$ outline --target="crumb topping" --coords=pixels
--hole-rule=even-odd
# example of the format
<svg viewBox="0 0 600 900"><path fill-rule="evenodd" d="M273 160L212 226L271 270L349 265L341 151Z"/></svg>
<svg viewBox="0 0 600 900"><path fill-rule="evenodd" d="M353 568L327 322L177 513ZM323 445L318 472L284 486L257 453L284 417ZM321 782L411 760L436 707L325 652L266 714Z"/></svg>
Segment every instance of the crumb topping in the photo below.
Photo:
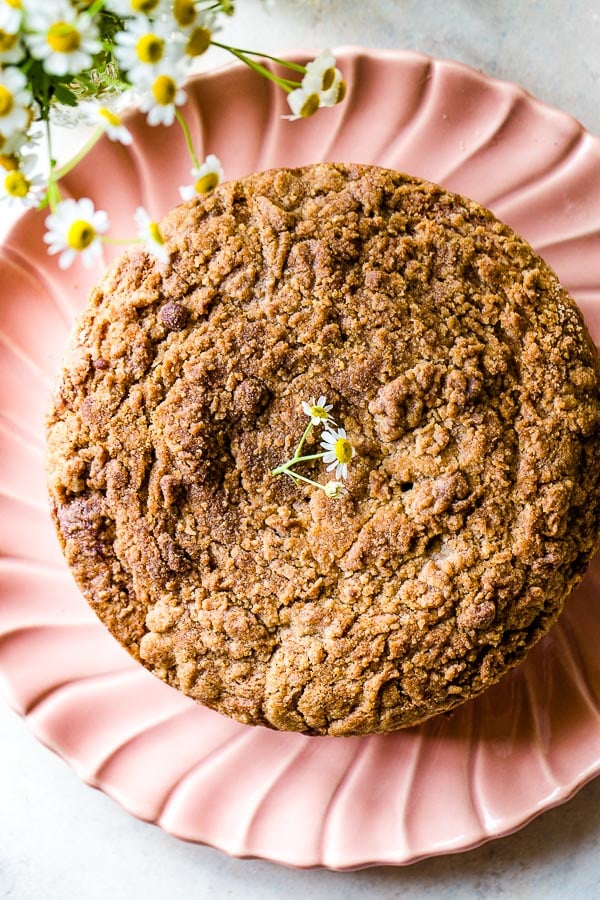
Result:
<svg viewBox="0 0 600 900"><path fill-rule="evenodd" d="M187 695L243 722L315 734L341 735L394 730L420 721L478 694L519 661L556 618L596 547L599 529L600 409L598 358L577 309L552 272L524 241L478 205L416 178L373 167L322 164L303 169L271 171L221 185L210 196L179 206L160 225L172 263L162 266L139 250L130 251L108 270L83 314L56 390L48 430L49 487L53 513L67 560L88 600L116 637L151 671ZM301 403L321 394L350 433L355 451L341 500L269 473L294 451L306 422ZM316 433L304 452L319 452Z"/></svg>

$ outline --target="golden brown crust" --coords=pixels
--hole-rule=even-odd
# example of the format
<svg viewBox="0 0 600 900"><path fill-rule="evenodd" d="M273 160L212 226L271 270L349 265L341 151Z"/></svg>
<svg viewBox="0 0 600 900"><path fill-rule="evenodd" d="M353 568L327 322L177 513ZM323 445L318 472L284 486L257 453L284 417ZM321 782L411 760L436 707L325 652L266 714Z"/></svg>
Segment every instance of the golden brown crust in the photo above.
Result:
<svg viewBox="0 0 600 900"><path fill-rule="evenodd" d="M596 547L599 527L600 409L598 360L578 310L550 270L520 238L481 207L430 184L376 167L321 165L293 171L272 171L222 185L207 199L179 206L163 222L173 265L164 268L136 250L113 265L91 297L58 385L49 422L48 470L52 508L68 562L92 606L117 638L149 669L188 695L241 721L310 733L348 734L389 731L415 723L479 693L517 662L553 622ZM269 473L292 453L305 424L300 401L324 393L356 446L345 500L329 500L318 490ZM306 473L325 481L323 467L307 465Z"/></svg>

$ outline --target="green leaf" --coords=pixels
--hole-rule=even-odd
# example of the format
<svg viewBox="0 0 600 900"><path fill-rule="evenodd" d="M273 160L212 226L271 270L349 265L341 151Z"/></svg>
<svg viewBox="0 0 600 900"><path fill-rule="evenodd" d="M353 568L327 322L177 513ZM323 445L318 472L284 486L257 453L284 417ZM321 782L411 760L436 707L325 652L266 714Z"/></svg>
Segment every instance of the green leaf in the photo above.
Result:
<svg viewBox="0 0 600 900"><path fill-rule="evenodd" d="M55 83L53 87L55 99L62 104L70 106L77 106L77 97L69 87L62 83Z"/></svg>

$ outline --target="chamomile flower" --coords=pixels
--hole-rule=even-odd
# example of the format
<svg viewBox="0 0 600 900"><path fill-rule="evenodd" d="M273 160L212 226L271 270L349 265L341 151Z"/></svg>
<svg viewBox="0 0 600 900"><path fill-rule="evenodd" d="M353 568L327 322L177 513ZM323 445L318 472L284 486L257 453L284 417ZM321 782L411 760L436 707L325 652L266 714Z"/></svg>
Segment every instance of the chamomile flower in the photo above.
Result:
<svg viewBox="0 0 600 900"><path fill-rule="evenodd" d="M16 34L19 30L21 25L23 14L23 5L21 0L0 0L0 29L5 32L11 34Z"/></svg>
<svg viewBox="0 0 600 900"><path fill-rule="evenodd" d="M322 395L317 399L311 398L310 403L302 400L302 410L306 415L310 417L312 426L326 425L327 423L336 424L330 415L330 411L333 407L331 404L327 405L326 397Z"/></svg>
<svg viewBox="0 0 600 900"><path fill-rule="evenodd" d="M306 74L302 83L319 94L320 107L330 107L341 101L345 95L346 88L341 71L335 65L336 61L330 50L324 50L312 61L306 65Z"/></svg>
<svg viewBox="0 0 600 900"><path fill-rule="evenodd" d="M139 107L140 111L147 113L147 121L149 125L154 126L161 124L169 127L175 119L176 107L183 105L188 97L181 86L182 75L175 65L165 65L152 75L148 77L140 78L135 86L139 89L145 91L140 100Z"/></svg>
<svg viewBox="0 0 600 900"><path fill-rule="evenodd" d="M21 61L25 53L23 45L19 34L10 32L0 28L0 65L5 65L11 63L17 63Z"/></svg>
<svg viewBox="0 0 600 900"><path fill-rule="evenodd" d="M355 450L348 438L345 429L341 428L337 430L325 429L322 433L321 447L326 451L322 458L324 463L328 464L326 471L335 471L335 479L346 479L348 474L347 466L355 454Z"/></svg>
<svg viewBox="0 0 600 900"><path fill-rule="evenodd" d="M31 94L27 86L26 76L18 69L13 67L0 68L0 134L5 142L16 132L23 132L29 125L32 116L31 107Z"/></svg>
<svg viewBox="0 0 600 900"><path fill-rule="evenodd" d="M348 494L348 491L342 483L338 481L328 481L323 487L324 492L327 497L331 499L339 499Z"/></svg>
<svg viewBox="0 0 600 900"><path fill-rule="evenodd" d="M133 140L132 136L129 130L125 125L122 118L117 111L101 104L96 101L80 101L78 107L83 113L88 124L101 127L111 141L118 142L124 145L130 145Z"/></svg>
<svg viewBox="0 0 600 900"><path fill-rule="evenodd" d="M327 90L331 85L334 79L335 68L336 60L329 49L325 49L313 60L306 64L306 71L305 78L315 82L315 86L318 91Z"/></svg>
<svg viewBox="0 0 600 900"><path fill-rule="evenodd" d="M0 168L9 171L13 171L19 167L19 160L15 153L0 153Z"/></svg>
<svg viewBox="0 0 600 900"><path fill-rule="evenodd" d="M193 184L179 187L179 192L183 200L189 200L196 196L210 193L221 181L223 177L223 170L219 158L213 154L209 154L200 166L192 168L191 173L193 180Z"/></svg>
<svg viewBox="0 0 600 900"><path fill-rule="evenodd" d="M31 137L24 132L19 130L10 133L5 136L2 131L1 118L0 121L0 156L5 157L11 156L19 152L26 145L31 146L32 142Z"/></svg>
<svg viewBox="0 0 600 900"><path fill-rule="evenodd" d="M183 55L190 61L206 52L210 46L214 33L220 30L216 23L216 17L214 12L198 10L192 0L175 0L173 7L173 16L178 33L183 36L184 42L182 50Z"/></svg>
<svg viewBox="0 0 600 900"><path fill-rule="evenodd" d="M59 203L55 211L45 219L47 230L43 240L49 245L48 254L60 253L58 264L61 269L67 269L79 255L86 267L102 259L102 248L101 237L109 228L109 219L105 211L95 209L92 200L86 197L78 200L68 199Z"/></svg>
<svg viewBox="0 0 600 900"><path fill-rule="evenodd" d="M0 201L4 201L10 206L18 205L26 207L33 207L38 205L44 192L44 182L40 174L34 171L37 164L36 156L27 156L20 160L15 157L7 157L5 161L0 160Z"/></svg>
<svg viewBox="0 0 600 900"><path fill-rule="evenodd" d="M290 92L287 98L289 107L292 111L292 115L282 117L293 121L302 118L307 118L315 114L319 108L320 104L320 96L318 91L314 90L310 82L307 86L302 86Z"/></svg>
<svg viewBox="0 0 600 900"><path fill-rule="evenodd" d="M148 72L154 73L159 65L173 53L172 30L167 23L160 21L152 21L144 16L127 22L127 30L116 33L114 52L120 65L128 74L132 81Z"/></svg>
<svg viewBox="0 0 600 900"><path fill-rule="evenodd" d="M137 228L137 235L138 239L144 242L147 251L161 262L167 264L170 260L170 255L165 245L164 239L157 222L152 220L145 208L140 206L136 211L134 217Z"/></svg>
<svg viewBox="0 0 600 900"><path fill-rule="evenodd" d="M306 65L306 72L299 87L288 94L288 105L292 111L292 115L283 117L292 120L310 117L321 107L330 107L341 101L344 97L346 92L346 86L341 73L335 66L335 59L329 50L324 50L320 55Z"/></svg>
<svg viewBox="0 0 600 900"><path fill-rule="evenodd" d="M202 14L196 7L194 0L173 0L172 7L172 14L179 29L185 29L192 28Z"/></svg>
<svg viewBox="0 0 600 900"><path fill-rule="evenodd" d="M33 57L40 59L46 72L55 76L75 75L92 66L93 56L101 50L103 45L97 40L98 32L91 16L84 12L79 12L63 0L58 0L52 4L36 7L34 12L28 12L26 42Z"/></svg>
<svg viewBox="0 0 600 900"><path fill-rule="evenodd" d="M330 88L321 92L320 99L320 106L326 108L331 107L336 105L344 100L347 92L347 85L340 71L336 69L335 76Z"/></svg>
<svg viewBox="0 0 600 900"><path fill-rule="evenodd" d="M104 6L121 17L150 16L154 17L166 12L169 5L168 0L108 0Z"/></svg>

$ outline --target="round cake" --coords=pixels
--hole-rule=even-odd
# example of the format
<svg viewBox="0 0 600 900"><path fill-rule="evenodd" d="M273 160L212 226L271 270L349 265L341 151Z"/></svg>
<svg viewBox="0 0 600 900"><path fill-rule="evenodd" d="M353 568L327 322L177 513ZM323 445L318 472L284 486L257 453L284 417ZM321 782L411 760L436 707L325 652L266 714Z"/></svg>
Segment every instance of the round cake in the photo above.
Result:
<svg viewBox="0 0 600 900"><path fill-rule="evenodd" d="M108 269L78 323L54 394L48 429L48 476L52 512L68 563L89 603L114 636L149 670L185 694L241 722L313 734L348 735L391 731L421 722L477 695L518 663L556 619L596 548L600 525L600 403L598 358L577 306L531 247L483 207L430 183L375 166L321 164L295 170L274 170L223 184L207 197L179 206L160 224L171 263L160 263L143 250L133 248Z"/></svg>

